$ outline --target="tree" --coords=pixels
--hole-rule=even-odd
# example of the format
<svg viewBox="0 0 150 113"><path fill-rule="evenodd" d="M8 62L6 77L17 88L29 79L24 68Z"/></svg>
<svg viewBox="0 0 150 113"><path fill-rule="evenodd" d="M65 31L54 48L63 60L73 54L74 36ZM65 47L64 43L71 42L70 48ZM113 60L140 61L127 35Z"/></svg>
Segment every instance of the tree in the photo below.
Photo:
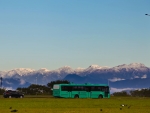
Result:
<svg viewBox="0 0 150 113"><path fill-rule="evenodd" d="M46 87L48 86L42 85L32 84L28 87L26 88L17 88L17 90L22 92L26 94L27 95L44 95L51 94L51 92L50 88Z"/></svg>
<svg viewBox="0 0 150 113"><path fill-rule="evenodd" d="M50 88L51 89L52 89L54 84L69 84L70 82L66 80L55 80L57 81L52 81L46 85Z"/></svg>
<svg viewBox="0 0 150 113"><path fill-rule="evenodd" d="M143 89L130 91L131 96L138 97L150 97L150 88L146 88L148 89Z"/></svg>
<svg viewBox="0 0 150 113"><path fill-rule="evenodd" d="M130 96L127 92L123 91L121 92L117 92L113 93L113 96Z"/></svg>
<svg viewBox="0 0 150 113"><path fill-rule="evenodd" d="M0 95L4 95L2 94L6 91L5 90L4 88L0 88Z"/></svg>
<svg viewBox="0 0 150 113"><path fill-rule="evenodd" d="M31 84L29 87L25 88L19 88L21 87L17 88L17 90L22 92L27 95L45 95L49 94L52 95L52 90L50 89L52 89L54 84L69 84L70 82L66 80L59 80L55 81L51 81L51 82L46 85L48 86L43 85Z"/></svg>

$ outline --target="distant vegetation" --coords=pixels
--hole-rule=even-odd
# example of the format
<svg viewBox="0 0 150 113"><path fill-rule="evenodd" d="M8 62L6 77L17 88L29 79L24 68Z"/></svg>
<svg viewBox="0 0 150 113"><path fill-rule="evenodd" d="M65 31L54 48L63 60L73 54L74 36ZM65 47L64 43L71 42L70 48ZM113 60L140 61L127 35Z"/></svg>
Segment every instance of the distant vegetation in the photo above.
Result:
<svg viewBox="0 0 150 113"><path fill-rule="evenodd" d="M125 91L121 91L123 92L115 92L111 95L114 96L118 96L125 97L132 96Z"/></svg>
<svg viewBox="0 0 150 113"><path fill-rule="evenodd" d="M5 89L4 88L0 88L0 95L2 95L5 91Z"/></svg>
<svg viewBox="0 0 150 113"><path fill-rule="evenodd" d="M148 89L135 90L131 91L128 93L124 91L120 92L116 92L111 95L114 96L126 96L139 97L150 97L150 88L146 88Z"/></svg>
<svg viewBox="0 0 150 113"><path fill-rule="evenodd" d="M46 85L31 84L29 87L22 87L24 88L18 87L17 90L22 92L26 95L52 95L52 90L50 89L52 89L54 84L62 84L60 83L66 84L71 83L69 81L65 80L59 80L55 81L52 81L50 82ZM0 89L0 95L2 95L5 91L7 89L1 88Z"/></svg>
<svg viewBox="0 0 150 113"><path fill-rule="evenodd" d="M56 81L52 81L47 84L47 85L48 86L44 85L33 84L26 88L17 88L17 90L22 92L26 95L52 95L52 90L50 89L52 89L54 84L62 84L60 83L66 84L71 83L69 81L65 80L58 80Z"/></svg>

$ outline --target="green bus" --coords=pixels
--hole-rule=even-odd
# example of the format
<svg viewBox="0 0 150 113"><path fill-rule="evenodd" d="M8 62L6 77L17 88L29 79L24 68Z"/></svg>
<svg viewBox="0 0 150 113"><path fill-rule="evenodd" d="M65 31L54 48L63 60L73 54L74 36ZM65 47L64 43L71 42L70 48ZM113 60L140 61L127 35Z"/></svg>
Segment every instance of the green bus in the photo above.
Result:
<svg viewBox="0 0 150 113"><path fill-rule="evenodd" d="M87 84L54 84L52 91L53 89L53 95L54 97L67 98L110 98L110 94L109 87L107 84L89 84L85 83Z"/></svg>

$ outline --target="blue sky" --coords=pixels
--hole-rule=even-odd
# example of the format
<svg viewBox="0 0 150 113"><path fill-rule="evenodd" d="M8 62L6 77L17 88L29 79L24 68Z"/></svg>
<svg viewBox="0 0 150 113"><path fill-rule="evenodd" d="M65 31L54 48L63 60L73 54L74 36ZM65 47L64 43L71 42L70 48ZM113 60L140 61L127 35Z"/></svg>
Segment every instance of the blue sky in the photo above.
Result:
<svg viewBox="0 0 150 113"><path fill-rule="evenodd" d="M150 45L150 16L145 16L145 13L150 13L150 0L14 0L16 1L8 0L0 0L0 70L8 70L16 68L30 68L35 69L46 68L50 70L56 69L67 65L73 68L81 67L85 68L92 64L96 64L102 66L107 66L111 67L123 64L129 64L135 62L142 63L149 67L150 67L150 51L149 53Z"/></svg>

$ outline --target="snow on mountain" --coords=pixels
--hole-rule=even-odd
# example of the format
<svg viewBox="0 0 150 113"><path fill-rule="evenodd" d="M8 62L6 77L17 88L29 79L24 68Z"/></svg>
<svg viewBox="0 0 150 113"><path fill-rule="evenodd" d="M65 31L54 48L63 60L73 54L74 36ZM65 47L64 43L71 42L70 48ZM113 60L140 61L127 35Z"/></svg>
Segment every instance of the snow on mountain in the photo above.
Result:
<svg viewBox="0 0 150 113"><path fill-rule="evenodd" d="M64 74L62 73L69 73L67 74L74 73L74 69L73 69L69 66L65 66L58 69L54 71L56 71L56 72Z"/></svg>
<svg viewBox="0 0 150 113"><path fill-rule="evenodd" d="M139 71L146 71L150 68L147 68L144 64L140 63L132 63L128 65L127 64L119 65L115 67L112 68L112 70L116 70L114 71L118 72L123 69L125 69L127 71L134 70L132 69Z"/></svg>
<svg viewBox="0 0 150 113"><path fill-rule="evenodd" d="M73 69L69 66L65 66L57 69L55 70L51 70L51 71L45 68L40 68L42 69L37 70L26 68L19 68L8 71L0 71L0 76L4 78L13 77L19 78L27 80L30 80L31 78L35 79L35 77L37 77L43 79L43 77L44 77L50 80L61 79L63 79L66 75L71 74L76 74L82 76L90 75L91 73L91 78L94 74L100 77L101 74L101 77L105 77L103 76L104 74L106 79L107 78L111 79L116 80L116 77L118 81L120 78L121 80L127 78L145 78L149 76L150 75L146 74L150 72L150 68L146 67L144 64L138 63L132 63L128 65L127 64L119 65L115 67L110 68L105 66L93 65L91 65L87 68L81 68ZM120 75L117 77L115 76L117 76L116 72L118 73L119 71ZM132 72L127 75L125 74L126 72ZM142 75L139 73L137 72L143 72L143 75ZM122 73L124 73L124 74L120 74ZM132 77L131 75L132 73Z"/></svg>
<svg viewBox="0 0 150 113"><path fill-rule="evenodd" d="M133 63L129 64L125 64L116 66L111 68L104 66L95 65L91 65L87 68L79 68L73 69L69 66L65 66L57 69L55 70L49 70L45 68L40 68L42 69L37 70L26 68L19 68L7 71L0 71L0 77L3 77L4 79L8 78L9 79L18 79L18 83L19 85L23 85L27 82L33 84L37 83L40 84L47 84L48 82L58 80L63 79L68 75L73 74L78 76L83 79L84 78L83 82L80 78L81 83L82 82L85 83L86 81L94 83L101 83L108 80L113 84L115 82L123 82L129 80L134 80L134 79L138 80L142 80L144 81L150 78L150 68L146 67L144 64L138 63ZM12 81L8 81L8 80L4 82L8 84L7 85L11 86ZM76 80L76 78L71 78L73 79L78 82L79 82L79 79ZM16 81L12 83L16 84L15 83Z"/></svg>
<svg viewBox="0 0 150 113"><path fill-rule="evenodd" d="M79 67L75 69L74 70L76 74L78 74L84 71L86 69L84 68Z"/></svg>
<svg viewBox="0 0 150 113"><path fill-rule="evenodd" d="M0 71L0 76L3 77L6 75L7 71Z"/></svg>
<svg viewBox="0 0 150 113"><path fill-rule="evenodd" d="M29 74L35 71L35 70L28 68L16 68L18 69L14 69L6 72L6 71L2 73L2 75L1 76L5 78L6 77L11 77L15 75L19 75L20 76L24 75L24 76ZM0 72L0 74L1 74L1 73Z"/></svg>
<svg viewBox="0 0 150 113"><path fill-rule="evenodd" d="M87 70L90 69L94 69L92 70L96 69L100 69L105 68L98 65L90 65L87 69Z"/></svg>
<svg viewBox="0 0 150 113"><path fill-rule="evenodd" d="M144 64L140 63L132 63L127 66L134 68L146 67Z"/></svg>
<svg viewBox="0 0 150 113"><path fill-rule="evenodd" d="M84 70L84 72L89 72L90 73L97 70L98 71L100 71L104 69L109 69L109 67L105 66L94 65L90 65L89 67Z"/></svg>
<svg viewBox="0 0 150 113"><path fill-rule="evenodd" d="M51 71L45 68L42 68L36 71L38 73L44 74L49 72Z"/></svg>

